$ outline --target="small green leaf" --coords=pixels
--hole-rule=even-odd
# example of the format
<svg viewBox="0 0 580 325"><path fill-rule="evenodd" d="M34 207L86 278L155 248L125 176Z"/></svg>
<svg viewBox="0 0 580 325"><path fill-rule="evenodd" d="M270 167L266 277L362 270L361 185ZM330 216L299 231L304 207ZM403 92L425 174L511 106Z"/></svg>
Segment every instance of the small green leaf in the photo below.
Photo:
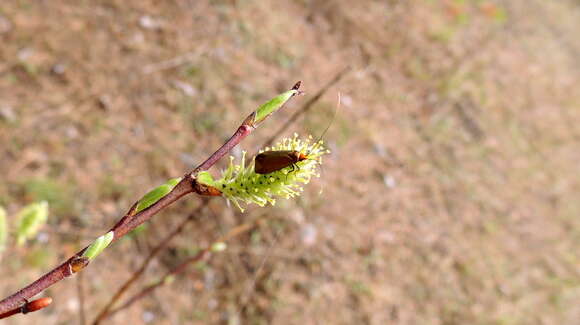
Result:
<svg viewBox="0 0 580 325"><path fill-rule="evenodd" d="M8 232L6 220L6 213L4 209L0 206L0 254L5 250L8 234Z"/></svg>
<svg viewBox="0 0 580 325"><path fill-rule="evenodd" d="M135 214L149 207L158 201L165 196L180 182L182 178L180 177L178 178L174 178L169 180L165 183L155 188L147 193L140 199L138 204L135 210Z"/></svg>
<svg viewBox="0 0 580 325"><path fill-rule="evenodd" d="M258 108L256 111L256 115L254 121L254 125L258 124L261 122L271 114L283 106L290 98L299 93L298 90L293 89L283 93L272 99Z"/></svg>
<svg viewBox="0 0 580 325"><path fill-rule="evenodd" d="M24 244L26 240L36 235L42 225L46 223L48 216L48 204L45 200L40 202L30 204L21 210L18 215L19 223L17 230L17 243L19 246Z"/></svg>
<svg viewBox="0 0 580 325"><path fill-rule="evenodd" d="M206 171L201 171L203 172L199 172L196 177L196 181L201 184L212 186L213 186L214 182L215 182L212 176Z"/></svg>
<svg viewBox="0 0 580 325"><path fill-rule="evenodd" d="M87 249L83 254L84 255L81 256L86 257L90 260L91 260L100 254L112 241L114 237L114 233L115 232L111 231L106 234L97 238Z"/></svg>
<svg viewBox="0 0 580 325"><path fill-rule="evenodd" d="M174 178L167 181L165 184L171 186L171 188L175 187L182 179L182 177L177 177L179 178Z"/></svg>

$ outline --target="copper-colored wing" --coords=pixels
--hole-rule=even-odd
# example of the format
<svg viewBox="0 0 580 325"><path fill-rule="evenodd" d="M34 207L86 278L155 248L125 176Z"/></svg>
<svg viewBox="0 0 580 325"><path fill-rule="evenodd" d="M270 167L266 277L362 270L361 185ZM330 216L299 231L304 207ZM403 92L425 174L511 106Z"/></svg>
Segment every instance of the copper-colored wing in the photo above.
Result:
<svg viewBox="0 0 580 325"><path fill-rule="evenodd" d="M296 156L296 151L285 150L283 151L266 151L259 154L255 157L255 172L259 174L266 174L274 172L289 166L297 162Z"/></svg>

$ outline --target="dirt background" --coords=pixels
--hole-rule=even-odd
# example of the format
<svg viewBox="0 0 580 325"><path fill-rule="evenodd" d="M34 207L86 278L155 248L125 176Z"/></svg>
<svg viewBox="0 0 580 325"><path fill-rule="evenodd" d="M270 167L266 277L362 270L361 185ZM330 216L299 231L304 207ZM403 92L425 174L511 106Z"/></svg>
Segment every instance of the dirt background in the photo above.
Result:
<svg viewBox="0 0 580 325"><path fill-rule="evenodd" d="M233 241L226 250L112 318L108 323L210 324L580 324L580 90L580 2L529 0L499 1L395 1L62 1L3 0L0 4L0 200L12 218L23 205L42 198L51 202L49 225L25 247L10 246L0 259L0 290L5 297L53 267L104 232L147 190L194 167L229 137L243 118L260 104L302 79L306 95L295 99L240 145L251 152L339 71L350 65L353 69L284 134L320 134L330 120L339 91L343 105L325 138L333 154L325 161L322 177L309 184L300 198L265 208L250 207L243 215L218 197L153 263L135 289L157 280L164 272L206 244L240 224L261 220L249 234ZM117 242L83 272L86 316L89 322L163 235L201 203L193 195L158 215L139 233ZM12 318L6 324L79 324L78 280L69 278L45 292L55 300L53 306L41 312Z"/></svg>

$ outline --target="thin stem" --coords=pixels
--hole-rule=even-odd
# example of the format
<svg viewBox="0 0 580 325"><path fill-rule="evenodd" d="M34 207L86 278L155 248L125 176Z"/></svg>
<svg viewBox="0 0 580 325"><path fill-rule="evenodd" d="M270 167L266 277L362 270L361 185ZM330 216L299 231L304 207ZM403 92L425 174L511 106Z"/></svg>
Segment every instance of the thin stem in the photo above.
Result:
<svg viewBox="0 0 580 325"><path fill-rule="evenodd" d="M196 167L192 173L193 174L206 170L213 165L234 147L238 144L254 130L258 125L253 123L257 112L254 111L253 113L249 115L225 144L221 147L204 162L200 166ZM300 87L302 81L298 81L290 90L298 90ZM283 108L288 101L286 101L278 110ZM303 92L297 92L298 95Z"/></svg>
<svg viewBox="0 0 580 325"><path fill-rule="evenodd" d="M208 165L213 165L228 152L238 143L244 138L252 132L255 127L252 123L256 114L252 113L246 119L230 139L204 162L191 173L193 174L206 169ZM151 258L147 258L140 268L132 276L117 292L105 307L99 314L93 324L96 325L104 319L110 316L109 311L114 304L121 296L144 271ZM302 108L302 113L306 110L324 94L329 87L340 80L342 76L349 68L347 68L339 73L335 78L319 91L314 100L311 100L309 105ZM182 226L192 218L188 217L166 239L167 240L181 232ZM135 299L131 299L122 306L112 311L115 313L127 307L140 298ZM154 290L158 285L154 285L143 290L143 296ZM291 89L296 90L300 88L301 83L299 80ZM165 240L154 250L155 254L160 250L161 246ZM295 122L296 118L287 122L286 127ZM277 135L285 130L283 128L278 131ZM185 264L192 263L186 261Z"/></svg>
<svg viewBox="0 0 580 325"><path fill-rule="evenodd" d="M257 127L253 123L255 116L255 112L252 112L242 123L231 137L205 161L193 170L189 175L194 175L201 171L207 170L208 168L212 166L253 131ZM165 245L175 236L182 231L186 223L194 218L190 215L161 242L152 252L137 271L125 282L103 309L96 318L93 324L99 324L103 319L107 317L107 314L114 304L122 295L142 274L154 256L158 254ZM298 90L301 83L297 82L292 88L294 90ZM132 208L131 208L128 213L130 216Z"/></svg>
<svg viewBox="0 0 580 325"><path fill-rule="evenodd" d="M185 218L164 238L154 247L138 269L134 271L132 275L119 288L99 313L93 322L94 325L99 324L102 320L106 318L108 313L114 305L130 287L134 284L136 280L140 278L155 256L156 256L170 243L172 239L183 231L188 223L194 220L197 215L202 211L205 206L207 206L208 200L204 200L200 206L199 206Z"/></svg>
<svg viewBox="0 0 580 325"><path fill-rule="evenodd" d="M89 247L87 246L72 256L66 261L41 277L29 285L23 288L14 294L0 301L0 314L20 306L29 298L35 295L56 283L72 275L71 261L77 256L81 256L84 251ZM152 217L164 208L168 206L183 196L193 192L193 188L190 181L185 177L172 191L148 208L141 211L133 216L133 218L126 222L118 224L110 230L114 232L114 241L125 235L139 225Z"/></svg>
<svg viewBox="0 0 580 325"><path fill-rule="evenodd" d="M1 314L0 315L0 319L8 318L8 317L21 313L20 307L13 309L5 312Z"/></svg>
<svg viewBox="0 0 580 325"><path fill-rule="evenodd" d="M48 297L43 297L30 302L26 301L20 306L7 311L0 314L0 319L7 318L20 313L25 314L43 309L52 303L52 298Z"/></svg>
<svg viewBox="0 0 580 325"><path fill-rule="evenodd" d="M139 292L130 298L120 306L114 309L107 313L103 319L109 318L118 312L129 307L136 302L152 293L156 289L164 284L166 279L170 277L178 274L184 272L191 263L197 262L210 254L209 249L205 249L200 251L192 257L186 260L173 269L167 272L160 280L153 284L145 287Z"/></svg>
<svg viewBox="0 0 580 325"><path fill-rule="evenodd" d="M249 115L225 144L221 147L204 162L200 166L196 167L192 173L193 174L206 170L213 165L234 147L252 132L258 125L253 123L257 112L254 111L253 113ZM302 81L298 81L290 90L299 90ZM278 110L282 109L288 101L286 101ZM295 94L291 96L293 97L297 94L303 93L299 91ZM287 123L286 127L290 125L293 121ZM285 129L283 128L278 132L281 132Z"/></svg>
<svg viewBox="0 0 580 325"><path fill-rule="evenodd" d="M147 286L124 302L121 306L110 311L103 319L103 320L112 316L120 311L129 307L139 300L151 294L153 291L167 283L168 278L186 271L188 266L205 258L209 258L211 255L211 248L215 243L222 242L226 242L249 231L254 228L256 223L257 223L262 219L258 219L255 221L250 223L246 223L236 227L210 245L193 256L185 260L170 270L166 272L162 278L154 284Z"/></svg>
<svg viewBox="0 0 580 325"><path fill-rule="evenodd" d="M142 264L131 276L117 291L101 311L100 311L93 324L96 325L109 316L108 313L114 305L121 297L135 282L138 278L142 276L145 270L154 257L176 236L183 231L187 223L193 220L195 215L204 207L207 205L208 201L204 201L202 205L187 217L156 246ZM238 143L254 129L251 127L254 115L250 114L230 139L204 162L193 171L192 174L206 169L206 166L213 164ZM301 82L297 82L292 89L298 90ZM117 308L118 311L123 308ZM246 126L250 126L249 130ZM330 87L327 84L326 88ZM128 214L130 214L130 209Z"/></svg>
<svg viewBox="0 0 580 325"><path fill-rule="evenodd" d="M242 124L232 136L213 154L205 161L193 170L192 174L197 174L198 172L206 170L213 165L226 154L234 147L238 144L247 136L253 131L254 127L249 125Z"/></svg>
<svg viewBox="0 0 580 325"><path fill-rule="evenodd" d="M203 195L217 195L219 193L197 183L195 179L197 172L209 169L212 166L222 157L255 129L256 125L252 122L255 115L255 111L246 119L230 139L204 162L192 171L186 174L181 181L175 186L171 192L166 195L149 207L135 214L135 204L129 211L110 231L114 232L113 242L117 240L131 231L182 197L193 192ZM17 308L27 305L26 300L58 282L70 276L81 269L73 268L73 261L76 261L88 247L87 246L58 266L19 291L0 301L0 316L8 313ZM298 82L293 89L300 85Z"/></svg>
<svg viewBox="0 0 580 325"><path fill-rule="evenodd" d="M250 282L244 291L241 295L241 301L238 310L237 314L240 315L247 305L251 297L254 292L257 280L266 263L267 260L270 256L277 242L281 232L283 231L280 227L274 235L273 239L254 274Z"/></svg>
<svg viewBox="0 0 580 325"><path fill-rule="evenodd" d="M298 110L296 110L288 120L266 141L264 143L263 147L271 146L277 137L281 134L297 120L301 115L305 113L312 108L315 103L325 94L327 90L342 79L351 68L348 66L339 72L325 85L308 101Z"/></svg>

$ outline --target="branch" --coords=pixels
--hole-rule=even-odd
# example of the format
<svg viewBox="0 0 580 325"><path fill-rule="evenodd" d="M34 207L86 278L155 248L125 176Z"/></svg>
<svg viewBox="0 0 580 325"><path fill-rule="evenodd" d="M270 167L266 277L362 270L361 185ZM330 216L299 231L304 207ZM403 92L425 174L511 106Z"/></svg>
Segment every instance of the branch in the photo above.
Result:
<svg viewBox="0 0 580 325"><path fill-rule="evenodd" d="M212 248L217 243L221 243L226 242L247 232L253 228L261 219L257 219L256 221L250 223L246 223L236 227L207 247L201 250L193 256L185 260L167 272L160 280L155 283L145 287L140 291L127 300L120 306L112 310L102 318L103 320L112 316L118 312L129 307L139 300L149 295L158 288L169 282L168 279L187 270L187 267L191 264L200 261L205 258L209 258L212 252ZM96 321L93 325L99 324Z"/></svg>
<svg viewBox="0 0 580 325"><path fill-rule="evenodd" d="M63 263L51 271L47 273L29 285L23 288L14 294L0 301L0 314L20 306L28 299L56 283L72 275L76 272L85 267L86 265L82 266L78 270L75 263L78 259L88 247L88 246L78 252ZM128 221L117 225L110 230L114 232L114 241L118 239L126 234L145 221L149 219L157 213L186 194L193 192L192 184L185 177L169 194L162 198L152 206L134 215L134 219ZM126 219L127 215L123 218Z"/></svg>
<svg viewBox="0 0 580 325"><path fill-rule="evenodd" d="M25 303L21 306L8 311L4 312L0 314L0 319L4 319L19 313L25 314L43 309L52 303L52 298L48 297L43 297L45 298L40 298L30 302L25 301Z"/></svg>
<svg viewBox="0 0 580 325"><path fill-rule="evenodd" d="M107 315L113 306L129 288L134 284L137 279L143 275L145 270L153 259L156 256L170 243L172 239L184 230L186 225L195 218L202 209L207 206L208 200L204 200L202 204L199 206L191 213L163 239L154 247L138 269L134 271L132 275L123 284L111 298L109 301L98 314L93 323L94 324L100 323Z"/></svg>
<svg viewBox="0 0 580 325"><path fill-rule="evenodd" d="M186 174L178 184L167 194L147 208L135 214L137 202L118 223L110 230L114 235L112 240L116 241L179 199L186 195L194 192L200 195L218 196L222 194L219 190L197 183L196 178L197 173L208 169L247 136L273 112L283 107L286 102L295 95L300 93L298 89L301 82L297 82L290 91L279 96L263 105L247 117L230 139L204 162L192 171ZM90 247L88 245L64 262L35 281L0 302L0 315L13 310L27 305L26 300L34 296L45 289L83 269L88 265L89 261L81 255Z"/></svg>
<svg viewBox="0 0 580 325"><path fill-rule="evenodd" d="M247 117L242 124L230 139L204 162L192 172L196 174L200 171L206 170L214 164L248 135L256 128L257 124L261 123L265 118L271 114L271 112L266 114L264 117L258 116L262 108L269 108L265 107L268 103L259 108ZM298 91L302 81L299 81L290 89ZM276 110L283 108L283 107L287 101L286 101ZM292 97L296 94L302 94L298 92L290 96Z"/></svg>
<svg viewBox="0 0 580 325"><path fill-rule="evenodd" d="M329 88L338 82L352 69L348 66L339 72L325 85L308 101L298 110L296 110L290 118L266 141L264 143L263 147L271 146L276 138L281 134L298 119L301 115L305 113L312 108L315 103L324 95Z"/></svg>
<svg viewBox="0 0 580 325"><path fill-rule="evenodd" d="M176 236L181 233L187 224L195 219L195 215L203 209L207 205L208 201L206 199L193 213L188 216L177 226L152 250L147 258L143 262L139 268L126 280L98 314L93 323L95 325L99 324L103 320L109 317L108 313L114 305L121 297L136 281L139 278L143 275L145 270L156 255ZM346 70L341 72L328 84L318 92L317 99L333 84L337 82L342 76ZM275 136L278 136L285 129L280 129ZM298 84L293 87L293 89L298 89ZM296 121L294 120L287 123L289 125ZM121 308L117 308L116 311L120 311ZM311 106L313 101L309 102ZM241 133L242 131L237 130Z"/></svg>

